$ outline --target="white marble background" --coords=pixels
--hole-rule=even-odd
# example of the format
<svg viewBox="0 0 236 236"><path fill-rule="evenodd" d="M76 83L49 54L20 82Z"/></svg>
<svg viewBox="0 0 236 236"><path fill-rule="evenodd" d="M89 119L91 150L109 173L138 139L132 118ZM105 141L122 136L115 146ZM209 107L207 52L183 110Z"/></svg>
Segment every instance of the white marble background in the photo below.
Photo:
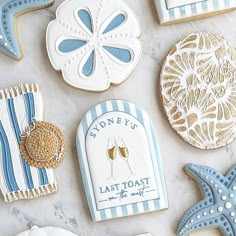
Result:
<svg viewBox="0 0 236 236"><path fill-rule="evenodd" d="M62 166L56 172L60 188L58 194L34 200L5 204L0 198L0 236L13 236L20 231L24 230L35 224L41 226L51 225L61 227L72 231L80 236L130 236L149 231L155 236L174 236L179 221L183 214L191 205L200 200L201 195L195 184L184 173L182 167L189 162L211 166L224 173L236 162L236 141L227 147L212 151L201 151L185 143L170 127L163 113L159 97L159 74L162 63L170 47L183 36L194 31L207 31L223 34L231 43L236 45L236 13L234 12L212 18L170 26L158 26L157 17L153 0L125 0L138 16L142 25L143 33L141 39L143 43L143 56L135 71L125 83L117 87L112 87L109 91L98 94L80 91L67 85L63 80L61 74L53 70L48 59L45 47L45 33L47 24L55 17L55 10L63 0L57 0L54 6L48 9L35 12L22 16L18 20L19 36L24 53L24 60L16 62L0 54L0 88L12 86L20 83L31 82L39 83L43 91L45 98L46 119L62 128L67 138L68 148L66 159ZM159 138L169 197L169 210L97 223L92 222L90 216L83 188L75 144L76 129L83 114L92 106L107 99L115 99L113 98L126 99L138 104L148 112L154 122ZM213 229L194 233L190 236L216 236L221 235L219 231Z"/></svg>

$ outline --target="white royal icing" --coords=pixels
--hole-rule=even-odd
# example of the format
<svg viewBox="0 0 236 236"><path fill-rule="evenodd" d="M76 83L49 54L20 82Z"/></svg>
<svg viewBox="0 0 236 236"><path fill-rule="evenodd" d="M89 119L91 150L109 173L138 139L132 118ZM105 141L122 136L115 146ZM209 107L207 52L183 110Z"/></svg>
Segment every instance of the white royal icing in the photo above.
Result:
<svg viewBox="0 0 236 236"><path fill-rule="evenodd" d="M59 7L56 13L56 19L49 24L47 31L47 48L49 57L53 67L57 70L61 70L64 78L66 82L75 87L86 90L97 91L102 91L107 89L112 84L120 84L129 76L134 69L140 58L142 50L139 38L141 34L141 29L137 18L127 5L122 0L100 0L96 1L90 0L83 0L77 1L71 0L67 0Z"/></svg>
<svg viewBox="0 0 236 236"><path fill-rule="evenodd" d="M43 228L39 228L36 226L35 226L30 230L28 230L16 235L17 236L54 236L52 235L61 236L76 236L76 235L66 230L59 228L55 227L51 227L51 226Z"/></svg>

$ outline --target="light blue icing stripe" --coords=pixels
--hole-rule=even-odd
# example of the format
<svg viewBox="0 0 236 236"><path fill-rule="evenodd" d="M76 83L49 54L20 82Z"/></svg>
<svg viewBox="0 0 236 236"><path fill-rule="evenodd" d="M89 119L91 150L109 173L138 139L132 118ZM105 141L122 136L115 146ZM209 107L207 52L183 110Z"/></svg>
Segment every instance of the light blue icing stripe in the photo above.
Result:
<svg viewBox="0 0 236 236"><path fill-rule="evenodd" d="M186 13L185 6L183 6L179 7L180 12L181 16L181 17L185 17L186 15Z"/></svg>
<svg viewBox="0 0 236 236"><path fill-rule="evenodd" d="M219 2L217 1L213 1L213 6L215 10L219 9Z"/></svg>
<svg viewBox="0 0 236 236"><path fill-rule="evenodd" d="M159 156L160 155L159 150L159 146L157 140L158 140L155 128L154 127L154 126L150 120L150 125L151 129L152 137L155 153L157 162L160 175L159 175L161 180L162 188L164 196L165 201L166 205L168 202L166 189L164 176L163 171L162 164L161 160Z"/></svg>
<svg viewBox="0 0 236 236"><path fill-rule="evenodd" d="M9 98L7 101L8 105L8 108L11 120L11 125L12 123L15 134L18 144L20 143L20 137L21 133L17 119L16 113L15 110L13 98Z"/></svg>
<svg viewBox="0 0 236 236"><path fill-rule="evenodd" d="M137 203L133 203L132 206L133 212L134 214L138 214L139 212L138 206Z"/></svg>
<svg viewBox="0 0 236 236"><path fill-rule="evenodd" d="M192 3L194 4L191 4L191 13L195 15L197 12L197 10L196 3Z"/></svg>
<svg viewBox="0 0 236 236"><path fill-rule="evenodd" d="M208 12L208 6L206 1L204 1L203 3L202 1L202 6L203 12ZM216 2L216 1L215 0L215 2ZM215 9L215 6L214 7Z"/></svg>
<svg viewBox="0 0 236 236"><path fill-rule="evenodd" d="M121 206L122 211L122 215L125 216L129 215L128 214L127 206L126 205L122 205L124 206Z"/></svg>
<svg viewBox="0 0 236 236"><path fill-rule="evenodd" d="M81 171L83 182L84 187L86 194L88 203L92 218L94 220L96 219L95 214L94 208L93 207L92 194L89 189L89 182L88 184L89 173L88 176L85 170L85 165L84 158L85 158L82 153L82 149L80 141L78 135L76 140L77 146L77 150L80 162L81 168L82 171ZM88 119L84 118L82 120L82 125L84 136L86 135L88 128L87 120Z"/></svg>
<svg viewBox="0 0 236 236"><path fill-rule="evenodd" d="M101 210L99 211L100 213L101 220L106 220L107 219L106 215L105 210Z"/></svg>
<svg viewBox="0 0 236 236"><path fill-rule="evenodd" d="M156 199L152 202L154 202L154 205L155 209L160 209L160 200Z"/></svg>
<svg viewBox="0 0 236 236"><path fill-rule="evenodd" d="M113 111L119 111L118 106L118 104L116 100L113 100L111 101L112 105Z"/></svg>
<svg viewBox="0 0 236 236"><path fill-rule="evenodd" d="M175 14L174 9L170 9L169 11L169 15L170 19L175 19Z"/></svg>
<svg viewBox="0 0 236 236"><path fill-rule="evenodd" d="M127 101L123 101L123 104L125 112L128 112L126 113L130 114L130 107L128 102Z"/></svg>
<svg viewBox="0 0 236 236"><path fill-rule="evenodd" d="M102 113L107 113L108 109L107 111L107 107L106 102L103 102L101 105Z"/></svg>
<svg viewBox="0 0 236 236"><path fill-rule="evenodd" d="M27 93L23 96L25 97L26 104L28 115L28 125L30 125L35 119L35 112L34 97L32 93ZM43 185L48 185L48 179L47 175L46 170L42 168L38 168L38 171L40 180L40 184ZM31 177L32 179L32 176Z"/></svg>
<svg viewBox="0 0 236 236"><path fill-rule="evenodd" d="M160 19L163 19L164 15L163 10L161 6L162 6L161 1L164 2L161 0L156 0L156 6L158 13ZM166 3L164 7L166 7L167 10L167 6Z"/></svg>
<svg viewBox="0 0 236 236"><path fill-rule="evenodd" d="M112 218L116 218L117 216L117 214L116 207L112 207L111 209L110 207Z"/></svg>
<svg viewBox="0 0 236 236"><path fill-rule="evenodd" d="M92 119L93 121L97 118L97 114L96 109L94 106L91 110Z"/></svg>
<svg viewBox="0 0 236 236"><path fill-rule="evenodd" d="M225 7L229 7L230 5L230 0L226 0L224 1Z"/></svg>
<svg viewBox="0 0 236 236"><path fill-rule="evenodd" d="M148 201L144 201L146 202L143 202L143 207L145 212L149 211L149 206Z"/></svg>
<svg viewBox="0 0 236 236"><path fill-rule="evenodd" d="M2 154L3 168L4 176L6 184L7 187L9 192L14 192L19 191L19 188L16 181L14 173L12 161L11 156L9 143L4 129L1 120L0 123L0 138L2 150Z"/></svg>
<svg viewBox="0 0 236 236"><path fill-rule="evenodd" d="M144 123L143 116L142 112L140 108L136 106L136 110L137 116L138 121L144 126Z"/></svg>
<svg viewBox="0 0 236 236"><path fill-rule="evenodd" d="M14 102L13 98L10 98L7 100L9 113L10 117L10 120L14 130L15 136L19 145L20 142L20 139L21 133L15 110ZM29 166L26 162L22 157L20 154L20 158L21 162L23 168L24 176L25 181L28 188L28 189L32 189L34 186L33 187L33 182L29 167Z"/></svg>

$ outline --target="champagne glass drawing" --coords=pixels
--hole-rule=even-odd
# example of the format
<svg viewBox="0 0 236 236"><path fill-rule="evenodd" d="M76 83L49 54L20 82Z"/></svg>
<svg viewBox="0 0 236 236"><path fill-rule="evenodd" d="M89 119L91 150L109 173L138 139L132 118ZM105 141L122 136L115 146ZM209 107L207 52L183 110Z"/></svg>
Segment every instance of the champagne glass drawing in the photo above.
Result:
<svg viewBox="0 0 236 236"><path fill-rule="evenodd" d="M130 166L128 158L129 158L129 151L123 140L123 138L122 140L119 136L117 139L117 143L120 156L124 161L126 161L128 167L130 171L131 175L135 175Z"/></svg>
<svg viewBox="0 0 236 236"><path fill-rule="evenodd" d="M116 179L114 178L114 174L113 167L114 161L116 158L116 153L117 149L116 145L117 146L115 141L114 138L110 138L108 141L107 150L107 154L109 161L110 159L111 169L111 177L110 175L109 179Z"/></svg>

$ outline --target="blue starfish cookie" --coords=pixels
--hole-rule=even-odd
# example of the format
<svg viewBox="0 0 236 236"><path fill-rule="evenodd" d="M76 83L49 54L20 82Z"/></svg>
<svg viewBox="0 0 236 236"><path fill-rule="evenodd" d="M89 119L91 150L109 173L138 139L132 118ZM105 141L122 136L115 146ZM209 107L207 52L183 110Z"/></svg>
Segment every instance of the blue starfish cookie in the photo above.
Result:
<svg viewBox="0 0 236 236"><path fill-rule="evenodd" d="M203 199L188 210L183 217L178 228L177 232L178 236L182 236L189 235L192 231L207 228L218 228L222 232L224 236L236 236L236 165L224 176L215 170L211 168L192 164L185 165L185 170L196 182L199 186L203 195Z"/></svg>
<svg viewBox="0 0 236 236"><path fill-rule="evenodd" d="M1 52L10 57L14 59L19 60L22 58L22 54L20 46L17 37L17 33L15 29L15 23L16 17L24 13L34 10L47 7L53 4L55 0L0 0L0 9L1 13L0 24L0 52Z"/></svg>

